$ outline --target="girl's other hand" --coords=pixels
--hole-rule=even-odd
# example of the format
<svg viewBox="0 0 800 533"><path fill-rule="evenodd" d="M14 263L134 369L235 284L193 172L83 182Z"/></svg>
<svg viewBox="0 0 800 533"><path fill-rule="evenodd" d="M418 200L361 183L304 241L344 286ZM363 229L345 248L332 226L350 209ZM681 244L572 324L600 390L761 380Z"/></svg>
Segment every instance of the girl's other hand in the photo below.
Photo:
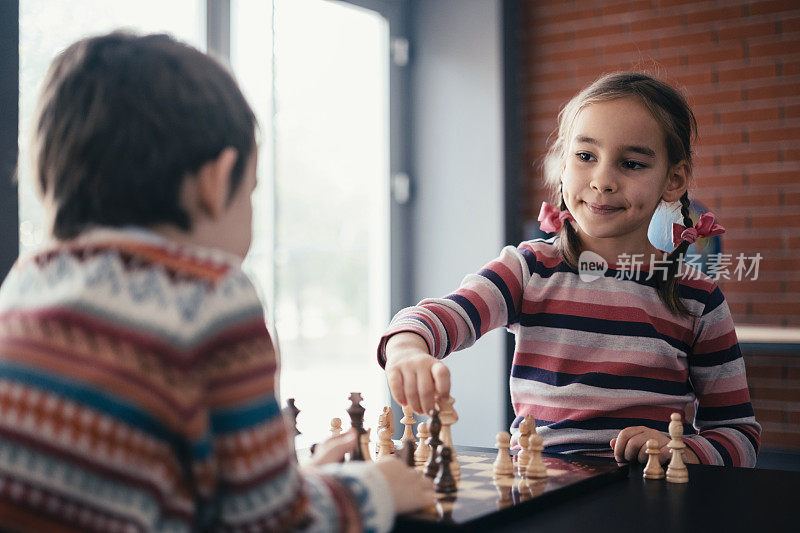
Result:
<svg viewBox="0 0 800 533"><path fill-rule="evenodd" d="M672 439L663 433L654 429L642 426L631 426L622 430L615 439L610 440L610 445L614 452L616 462L638 462L643 464L647 463L648 458L646 442L652 438L657 441L660 450L659 461L662 465L671 459L671 450L667 445ZM683 457L685 463L699 463L699 459L690 448L685 447Z"/></svg>
<svg viewBox="0 0 800 533"><path fill-rule="evenodd" d="M386 361L385 369L390 391L397 402L404 406L409 405L416 413L427 414L434 406L435 398L448 398L450 393L450 371L445 365L430 354L423 338L415 333L403 332L394 335L388 340L385 351Z"/></svg>

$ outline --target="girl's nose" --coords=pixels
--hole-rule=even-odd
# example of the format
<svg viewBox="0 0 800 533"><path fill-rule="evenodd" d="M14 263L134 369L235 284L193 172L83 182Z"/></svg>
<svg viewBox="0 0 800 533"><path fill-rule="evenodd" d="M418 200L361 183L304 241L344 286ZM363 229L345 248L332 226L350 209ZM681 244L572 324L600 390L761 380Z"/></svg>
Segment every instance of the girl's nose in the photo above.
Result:
<svg viewBox="0 0 800 533"><path fill-rule="evenodd" d="M597 168L591 178L590 187L597 192L606 193L612 193L616 191L617 185L614 175L614 171L610 169Z"/></svg>

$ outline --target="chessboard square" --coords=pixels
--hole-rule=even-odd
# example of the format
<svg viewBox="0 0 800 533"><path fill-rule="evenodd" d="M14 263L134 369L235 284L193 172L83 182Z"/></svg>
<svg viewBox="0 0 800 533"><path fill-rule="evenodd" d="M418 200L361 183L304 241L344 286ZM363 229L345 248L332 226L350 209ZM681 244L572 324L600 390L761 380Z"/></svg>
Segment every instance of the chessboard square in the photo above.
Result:
<svg viewBox="0 0 800 533"><path fill-rule="evenodd" d="M461 479L458 483L458 488L460 491L467 490L472 490L476 488L480 487L484 485L484 483L477 481L470 481Z"/></svg>

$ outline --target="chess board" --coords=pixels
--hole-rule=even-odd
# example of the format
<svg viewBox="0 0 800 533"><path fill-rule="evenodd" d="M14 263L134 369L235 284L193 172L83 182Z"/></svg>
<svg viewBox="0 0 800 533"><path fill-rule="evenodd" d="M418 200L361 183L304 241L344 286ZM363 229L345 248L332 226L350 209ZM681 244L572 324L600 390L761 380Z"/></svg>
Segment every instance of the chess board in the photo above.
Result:
<svg viewBox="0 0 800 533"><path fill-rule="evenodd" d="M398 516L395 531L413 531L470 530L503 523L510 518L535 512L539 508L552 505L604 484L627 477L628 468L610 460L543 454L549 477L541 480L525 479L515 473L514 477L493 478L493 465L496 455L494 450L467 447L456 447L461 468L461 477L458 483L458 492L453 495L439 495L439 500L435 507L409 514Z"/></svg>

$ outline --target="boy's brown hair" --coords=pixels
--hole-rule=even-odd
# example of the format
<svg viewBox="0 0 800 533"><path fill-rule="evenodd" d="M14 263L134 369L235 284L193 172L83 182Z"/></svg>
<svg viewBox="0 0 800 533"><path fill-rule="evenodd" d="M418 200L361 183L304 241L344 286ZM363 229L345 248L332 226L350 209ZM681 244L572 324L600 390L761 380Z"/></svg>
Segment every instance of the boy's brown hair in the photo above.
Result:
<svg viewBox="0 0 800 533"><path fill-rule="evenodd" d="M255 148L255 116L230 73L218 62L199 51L162 34L140 36L125 32L114 33L84 39L71 45L54 60L44 82L33 124L32 157L34 176L42 198L53 207L52 233L58 239L70 239L94 225L113 226L171 224L185 230L191 229L191 222L179 203L183 180L228 147L236 148L238 155L231 177L230 196L241 181L247 161Z"/></svg>

